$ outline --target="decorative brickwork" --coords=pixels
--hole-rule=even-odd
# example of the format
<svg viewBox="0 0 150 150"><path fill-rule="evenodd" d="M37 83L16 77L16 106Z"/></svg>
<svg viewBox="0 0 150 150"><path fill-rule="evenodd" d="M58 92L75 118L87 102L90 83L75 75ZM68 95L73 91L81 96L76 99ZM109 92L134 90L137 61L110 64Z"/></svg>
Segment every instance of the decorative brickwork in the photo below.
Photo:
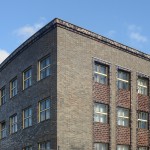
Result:
<svg viewBox="0 0 150 150"><path fill-rule="evenodd" d="M110 94L110 90L109 86L95 82L93 85L93 98L95 102L106 103L104 104L109 104Z"/></svg>
<svg viewBox="0 0 150 150"><path fill-rule="evenodd" d="M149 131L147 130L142 129L138 129L137 136L138 134L137 140L138 138L138 143L137 141L138 146L149 146Z"/></svg>
<svg viewBox="0 0 150 150"><path fill-rule="evenodd" d="M143 111L149 112L150 110L149 111L150 106L149 101L149 96L138 94L138 99L137 100L138 106L138 110Z"/></svg>
<svg viewBox="0 0 150 150"><path fill-rule="evenodd" d="M119 89L118 92L118 97L117 106L118 106L130 109L130 104L131 100L130 91L121 89Z"/></svg>
<svg viewBox="0 0 150 150"><path fill-rule="evenodd" d="M131 140L130 139L131 135L130 134L130 128L128 127L118 126L117 129L117 144L130 145Z"/></svg>
<svg viewBox="0 0 150 150"><path fill-rule="evenodd" d="M94 125L94 142L100 142L109 143L110 136L110 132L109 129L110 131L109 124L105 124L97 122L95 122Z"/></svg>

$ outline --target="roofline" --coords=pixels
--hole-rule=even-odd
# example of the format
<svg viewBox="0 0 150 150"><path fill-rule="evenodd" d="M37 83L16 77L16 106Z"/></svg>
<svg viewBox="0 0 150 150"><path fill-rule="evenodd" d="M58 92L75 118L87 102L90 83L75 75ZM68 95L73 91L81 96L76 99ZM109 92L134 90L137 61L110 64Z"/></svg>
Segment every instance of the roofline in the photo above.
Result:
<svg viewBox="0 0 150 150"><path fill-rule="evenodd" d="M60 27L64 28L73 32L75 32L82 35L97 41L108 45L112 47L114 47L118 49L136 56L147 60L150 61L150 55L133 48L129 47L125 45L110 39L100 35L88 30L75 25L60 19L56 18L54 19L42 28L28 39L15 50L0 64L0 71L8 64L27 47L29 46L36 41L45 34L56 27Z"/></svg>

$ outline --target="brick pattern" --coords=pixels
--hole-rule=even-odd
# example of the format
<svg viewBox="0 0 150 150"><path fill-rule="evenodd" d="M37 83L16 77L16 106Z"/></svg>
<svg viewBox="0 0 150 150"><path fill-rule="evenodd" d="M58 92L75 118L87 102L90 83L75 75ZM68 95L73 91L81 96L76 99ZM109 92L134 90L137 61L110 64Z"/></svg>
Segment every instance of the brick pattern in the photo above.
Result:
<svg viewBox="0 0 150 150"><path fill-rule="evenodd" d="M150 109L148 108L150 107L149 100L149 96L138 94L137 102L138 104L138 110L143 111L149 112Z"/></svg>
<svg viewBox="0 0 150 150"><path fill-rule="evenodd" d="M130 136L131 136L130 129L129 127L118 126L117 129L117 144L119 144L130 145L131 141Z"/></svg>
<svg viewBox="0 0 150 150"><path fill-rule="evenodd" d="M138 135L137 139L139 140L137 142L138 146L149 146L149 131L147 130L142 129L138 129L137 135Z"/></svg>
<svg viewBox="0 0 150 150"><path fill-rule="evenodd" d="M110 135L109 137L110 133L110 129L109 124L99 123L100 122L95 122L94 125L94 142L100 142L109 143Z"/></svg>
<svg viewBox="0 0 150 150"><path fill-rule="evenodd" d="M131 101L130 91L121 89L119 89L118 92L117 106L118 106L130 109L130 105Z"/></svg>
<svg viewBox="0 0 150 150"><path fill-rule="evenodd" d="M110 89L108 85L101 84L96 82L94 82L93 85L93 98L95 102L99 102L107 104L109 104L109 103L110 99L109 101L110 97Z"/></svg>

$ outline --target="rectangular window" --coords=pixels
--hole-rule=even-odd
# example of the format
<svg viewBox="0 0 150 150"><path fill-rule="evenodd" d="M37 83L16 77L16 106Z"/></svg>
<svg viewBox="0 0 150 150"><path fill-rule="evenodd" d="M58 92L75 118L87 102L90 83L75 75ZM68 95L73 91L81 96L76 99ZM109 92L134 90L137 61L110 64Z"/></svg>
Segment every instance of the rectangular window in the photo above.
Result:
<svg viewBox="0 0 150 150"><path fill-rule="evenodd" d="M2 139L6 137L6 124L7 123L4 122L0 123L1 136L0 137Z"/></svg>
<svg viewBox="0 0 150 150"><path fill-rule="evenodd" d="M39 150L50 150L51 149L50 146L50 142L48 141L46 142L39 143Z"/></svg>
<svg viewBox="0 0 150 150"><path fill-rule="evenodd" d="M139 147L138 150L148 150L148 147Z"/></svg>
<svg viewBox="0 0 150 150"><path fill-rule="evenodd" d="M32 150L32 146L28 146L24 148L22 149L24 150Z"/></svg>
<svg viewBox="0 0 150 150"><path fill-rule="evenodd" d="M108 119L108 106L104 104L95 103L94 106L94 121L97 122L107 123L108 122L107 117Z"/></svg>
<svg viewBox="0 0 150 150"><path fill-rule="evenodd" d="M106 143L95 143L94 146L94 150L108 150L108 144Z"/></svg>
<svg viewBox="0 0 150 150"><path fill-rule="evenodd" d="M17 96L17 78L14 78L10 83L10 98L15 96L16 94Z"/></svg>
<svg viewBox="0 0 150 150"><path fill-rule="evenodd" d="M117 119L118 125L125 126L129 126L129 109L122 108L118 108L117 112L117 116L118 116L117 118L118 120Z"/></svg>
<svg viewBox="0 0 150 150"><path fill-rule="evenodd" d="M23 89L25 89L31 86L32 84L32 71L30 67L29 69L23 72Z"/></svg>
<svg viewBox="0 0 150 150"><path fill-rule="evenodd" d="M100 64L96 62L95 61L94 75L94 81L102 84L106 84L107 86L108 82L108 66Z"/></svg>
<svg viewBox="0 0 150 150"><path fill-rule="evenodd" d="M49 56L45 58L40 61L39 62L39 78L40 80L45 78L51 74L51 67L50 56Z"/></svg>
<svg viewBox="0 0 150 150"><path fill-rule="evenodd" d="M138 93L144 95L148 95L148 79L139 77L138 80Z"/></svg>
<svg viewBox="0 0 150 150"><path fill-rule="evenodd" d="M0 105L2 105L6 103L6 89L7 88L3 87L0 92Z"/></svg>
<svg viewBox="0 0 150 150"><path fill-rule="evenodd" d="M138 128L148 129L148 113L144 112L139 112L138 115Z"/></svg>
<svg viewBox="0 0 150 150"><path fill-rule="evenodd" d="M46 120L50 118L50 99L46 99L39 102L39 122Z"/></svg>
<svg viewBox="0 0 150 150"><path fill-rule="evenodd" d="M10 117L10 133L14 133L17 132L17 115L12 115L14 116Z"/></svg>
<svg viewBox="0 0 150 150"><path fill-rule="evenodd" d="M129 150L129 146L127 145L117 145L117 150Z"/></svg>
<svg viewBox="0 0 150 150"><path fill-rule="evenodd" d="M26 127L32 126L32 111L31 107L28 108L23 111L23 128L28 128Z"/></svg>
<svg viewBox="0 0 150 150"><path fill-rule="evenodd" d="M117 77L118 85L118 89L122 89L129 90L129 83L130 85L129 80L130 77L129 72L124 71L120 70L118 70L118 79Z"/></svg>

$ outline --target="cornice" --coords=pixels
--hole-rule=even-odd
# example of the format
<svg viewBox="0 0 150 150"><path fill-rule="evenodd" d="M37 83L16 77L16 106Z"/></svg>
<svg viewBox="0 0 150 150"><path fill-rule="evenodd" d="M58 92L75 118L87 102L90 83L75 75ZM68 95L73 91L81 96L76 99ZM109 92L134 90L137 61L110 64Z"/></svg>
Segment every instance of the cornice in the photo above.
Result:
<svg viewBox="0 0 150 150"><path fill-rule="evenodd" d="M146 60L150 61L150 55L147 54L135 49L122 44L113 40L109 39L105 37L90 31L80 27L72 24L63 20L56 18L50 22L28 39L22 44L13 52L0 64L0 71L8 64L17 56L21 53L28 47L36 41L41 37L51 30L57 27L60 27L73 32L80 34L89 38L97 41L103 43L112 47L114 47L120 50L131 54Z"/></svg>

